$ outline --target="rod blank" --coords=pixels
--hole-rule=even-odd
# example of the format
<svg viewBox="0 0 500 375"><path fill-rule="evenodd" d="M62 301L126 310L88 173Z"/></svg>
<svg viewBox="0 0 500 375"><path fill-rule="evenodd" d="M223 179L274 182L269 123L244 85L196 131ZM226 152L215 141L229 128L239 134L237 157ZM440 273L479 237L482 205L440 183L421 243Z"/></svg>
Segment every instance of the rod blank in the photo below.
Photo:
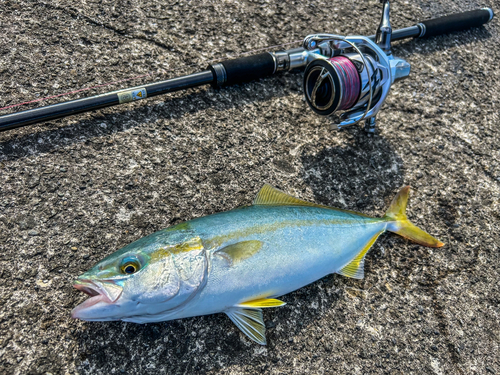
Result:
<svg viewBox="0 0 500 375"><path fill-rule="evenodd" d="M149 84L89 97L23 111L3 116L0 116L0 131L11 129L36 123L43 122L89 111L137 100L199 86L213 83L213 74L209 69L201 72Z"/></svg>

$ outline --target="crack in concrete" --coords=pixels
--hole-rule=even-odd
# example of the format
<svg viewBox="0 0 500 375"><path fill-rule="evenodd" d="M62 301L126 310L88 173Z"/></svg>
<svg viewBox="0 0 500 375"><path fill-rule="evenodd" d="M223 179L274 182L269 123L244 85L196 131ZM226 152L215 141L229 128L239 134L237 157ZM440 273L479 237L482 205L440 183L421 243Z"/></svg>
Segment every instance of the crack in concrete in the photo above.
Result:
<svg viewBox="0 0 500 375"><path fill-rule="evenodd" d="M470 267L458 270L446 270L433 281L425 282L418 282L419 285L429 290L432 298L432 311L438 322L439 331L443 334L447 349L457 373L464 374L463 370L457 365L462 362L462 360L457 349L457 345L452 341L450 332L448 329L448 320L444 312L445 307L438 295L436 290L440 283L451 275L461 274L460 273L473 271L473 267L477 262L477 258L473 263Z"/></svg>
<svg viewBox="0 0 500 375"><path fill-rule="evenodd" d="M152 43L170 52L174 52L179 53L179 52L173 49L173 46L167 44L153 39L150 39L144 36L135 35L131 35L124 31L110 25L105 24L101 22L95 20L90 17L83 14L75 10L63 8L46 3L40 2L39 4L51 9L60 11L65 14L77 19L79 18L83 20L92 25L104 28L108 30L112 31L120 36L130 39L140 40Z"/></svg>

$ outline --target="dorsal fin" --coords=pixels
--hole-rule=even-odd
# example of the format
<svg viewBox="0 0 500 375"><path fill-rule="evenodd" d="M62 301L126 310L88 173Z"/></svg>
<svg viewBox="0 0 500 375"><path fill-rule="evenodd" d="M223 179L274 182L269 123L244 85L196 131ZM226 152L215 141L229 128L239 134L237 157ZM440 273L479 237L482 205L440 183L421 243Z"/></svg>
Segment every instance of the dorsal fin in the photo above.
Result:
<svg viewBox="0 0 500 375"><path fill-rule="evenodd" d="M297 206L316 207L329 209L343 212L365 217L370 217L370 216L360 213L354 211L346 210L319 204L308 202L292 196L277 189L270 185L266 183L260 190L254 200L253 205L285 206Z"/></svg>
<svg viewBox="0 0 500 375"><path fill-rule="evenodd" d="M332 208L330 207L309 202L308 202L292 196L279 190L268 184L265 184L260 190L254 200L253 205L270 205L275 206L279 205L292 206L305 206L327 208Z"/></svg>

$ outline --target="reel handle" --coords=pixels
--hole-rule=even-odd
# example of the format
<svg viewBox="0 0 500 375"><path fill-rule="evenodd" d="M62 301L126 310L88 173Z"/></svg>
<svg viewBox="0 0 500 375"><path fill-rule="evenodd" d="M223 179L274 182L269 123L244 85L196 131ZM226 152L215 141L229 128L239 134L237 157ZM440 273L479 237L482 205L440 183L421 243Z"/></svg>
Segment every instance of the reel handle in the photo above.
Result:
<svg viewBox="0 0 500 375"><path fill-rule="evenodd" d="M489 22L494 16L494 12L489 7L481 9L459 13L424 21L418 24L421 30L421 34L416 37L421 38L425 38L459 31L463 31L475 27L479 27Z"/></svg>

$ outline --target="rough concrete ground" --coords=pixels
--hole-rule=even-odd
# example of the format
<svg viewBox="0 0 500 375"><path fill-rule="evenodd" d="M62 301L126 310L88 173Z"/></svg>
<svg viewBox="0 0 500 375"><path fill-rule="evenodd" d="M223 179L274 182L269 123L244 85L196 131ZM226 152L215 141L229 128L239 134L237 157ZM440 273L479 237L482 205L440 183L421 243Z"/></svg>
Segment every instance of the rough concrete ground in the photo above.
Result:
<svg viewBox="0 0 500 375"><path fill-rule="evenodd" d="M0 133L0 373L11 374L121 374L269 373L274 374L500 374L499 245L500 216L499 81L500 76L499 25L498 17L484 28L435 38L396 43L392 52L412 63L412 77L395 85L379 117L379 134L371 139L358 127L332 132L331 119L314 116L303 100L300 73L286 74L218 91L206 87ZM357 281L334 274L284 297L286 307L266 311L268 346L253 345L223 314L155 324L87 323L70 319L70 310L87 297L72 288L71 281L106 255L139 238L172 224L249 203L264 181L304 199L381 216L399 187L409 183L413 188L409 218L446 243L442 249L424 248L391 234L384 235L369 253L365 280ZM162 2L155 0L73 2L5 0L0 3L0 107L164 69L170 72L80 94L88 95L199 70L210 60L302 38L310 32L373 34L380 18L378 1L252 1ZM395 29L437 16L488 6L500 12L500 1L394 1L391 21Z"/></svg>

